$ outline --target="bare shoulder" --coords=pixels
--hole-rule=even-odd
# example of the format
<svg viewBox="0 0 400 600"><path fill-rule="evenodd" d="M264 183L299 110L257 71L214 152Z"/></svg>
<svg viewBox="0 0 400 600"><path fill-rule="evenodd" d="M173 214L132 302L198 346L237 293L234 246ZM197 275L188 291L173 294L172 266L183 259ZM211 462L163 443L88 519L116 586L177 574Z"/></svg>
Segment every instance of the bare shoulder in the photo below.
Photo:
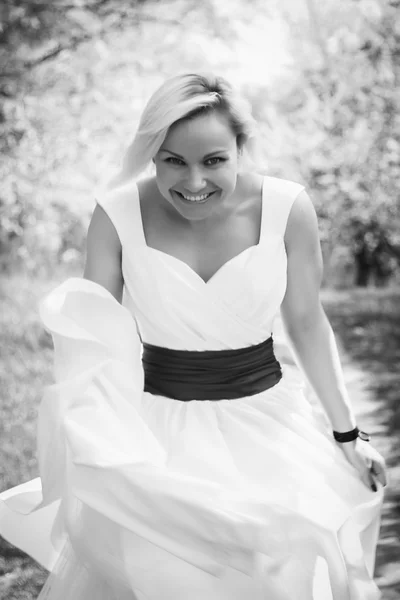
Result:
<svg viewBox="0 0 400 600"><path fill-rule="evenodd" d="M160 203L160 195L155 176L151 176L138 180L136 183L138 192L142 218L145 224L153 220L152 218L155 212L160 213L159 208L166 203L161 199Z"/></svg>
<svg viewBox="0 0 400 600"><path fill-rule="evenodd" d="M89 224L86 241L86 259L84 273L84 278L95 282L103 286L120 302L122 301L123 279L121 264L122 252L122 246L116 229L111 219L104 208L97 202Z"/></svg>
<svg viewBox="0 0 400 600"><path fill-rule="evenodd" d="M108 213L102 205L98 202L96 202L89 225L89 229L91 229L96 235L100 233L107 233L110 237L115 236L119 239L116 229Z"/></svg>
<svg viewBox="0 0 400 600"><path fill-rule="evenodd" d="M318 226L318 221L314 205L307 191L303 189L295 199L291 208L287 223L285 234L285 244L288 249L300 243L311 243L319 241Z"/></svg>

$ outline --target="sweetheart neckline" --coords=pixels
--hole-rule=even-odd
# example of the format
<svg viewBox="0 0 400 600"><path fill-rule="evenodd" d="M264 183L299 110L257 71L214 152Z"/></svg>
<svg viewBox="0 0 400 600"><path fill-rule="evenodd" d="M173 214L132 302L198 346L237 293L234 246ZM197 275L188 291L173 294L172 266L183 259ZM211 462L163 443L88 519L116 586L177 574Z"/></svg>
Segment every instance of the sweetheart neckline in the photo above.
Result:
<svg viewBox="0 0 400 600"><path fill-rule="evenodd" d="M149 250L163 255L182 265L206 286L227 266L232 263L235 259L239 258L247 252L261 246L261 240L256 244L254 244L246 248L223 263L214 273L211 277L206 280L197 273L189 264L182 260L170 254L156 248L149 246L145 244L144 248Z"/></svg>
<svg viewBox="0 0 400 600"><path fill-rule="evenodd" d="M213 275L205 281L193 268L184 261L174 256L156 248L149 246L147 242L144 228L144 224L140 200L139 188L136 182L135 183L136 201L137 211L141 235L144 247L152 251L154 251L172 259L181 264L206 286L228 265L232 263L237 258L241 256L249 250L254 249L260 246L264 238L263 231L264 233L265 207L265 177L263 177L261 188L261 210L259 239L257 244L254 244L245 249L238 254L229 259L215 271Z"/></svg>

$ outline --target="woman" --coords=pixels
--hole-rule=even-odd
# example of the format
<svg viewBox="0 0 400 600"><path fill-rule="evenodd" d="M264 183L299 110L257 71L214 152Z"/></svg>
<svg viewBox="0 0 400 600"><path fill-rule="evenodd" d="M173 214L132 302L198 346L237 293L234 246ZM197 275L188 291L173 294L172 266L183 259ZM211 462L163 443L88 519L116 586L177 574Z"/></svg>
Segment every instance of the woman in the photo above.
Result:
<svg viewBox="0 0 400 600"><path fill-rule="evenodd" d="M8 519L23 494L36 534L13 538L14 526L0 525L4 534L53 571L39 598L54 600L187 600L264 600L371 600L381 597L372 577L386 480L384 460L359 430L345 388L334 336L319 299L322 265L315 210L302 184L261 175L249 167L254 151L254 123L246 105L222 77L188 74L171 78L149 99L120 175L98 197L87 236L87 257L84 279L71 278L40 303L42 321L54 337L56 385L48 387L39 412L38 450L43 500L36 480L2 495ZM272 333L280 311L293 353L329 417L329 428L306 399L296 370L276 359ZM138 178L153 161L156 175Z"/></svg>

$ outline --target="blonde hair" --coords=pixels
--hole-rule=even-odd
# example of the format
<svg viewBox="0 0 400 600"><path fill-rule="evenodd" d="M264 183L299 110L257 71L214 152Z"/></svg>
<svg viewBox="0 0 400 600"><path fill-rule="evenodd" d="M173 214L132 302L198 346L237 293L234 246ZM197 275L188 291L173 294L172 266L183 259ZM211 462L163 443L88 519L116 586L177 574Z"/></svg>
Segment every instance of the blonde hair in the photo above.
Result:
<svg viewBox="0 0 400 600"><path fill-rule="evenodd" d="M122 168L117 175L108 182L107 187L112 188L124 185L131 179L135 179L145 171L157 153L165 139L171 126L179 121L190 119L202 114L218 111L226 116L236 137L238 148L242 154L242 162L256 166L258 147L256 137L257 124L252 116L249 103L236 92L233 88L223 77L210 74L181 74L168 79L154 92L144 109L135 136L124 156Z"/></svg>

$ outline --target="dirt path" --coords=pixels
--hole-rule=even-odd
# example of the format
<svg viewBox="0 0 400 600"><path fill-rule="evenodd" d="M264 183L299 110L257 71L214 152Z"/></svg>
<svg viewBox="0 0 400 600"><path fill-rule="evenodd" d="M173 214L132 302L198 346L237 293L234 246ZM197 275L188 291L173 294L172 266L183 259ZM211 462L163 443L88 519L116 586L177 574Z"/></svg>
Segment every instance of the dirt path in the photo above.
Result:
<svg viewBox="0 0 400 600"><path fill-rule="evenodd" d="M370 433L374 437L371 441L376 449L384 456L388 466L389 485L386 487L379 543L377 549L375 575L377 584L381 590L383 595L382 600L400 600L400 463L393 459L395 443L386 433L386 428L380 425L380 409L384 410L384 400L381 401L381 407L374 398L370 390L373 375L363 370L352 360L340 345L340 352L347 386L360 428Z"/></svg>

